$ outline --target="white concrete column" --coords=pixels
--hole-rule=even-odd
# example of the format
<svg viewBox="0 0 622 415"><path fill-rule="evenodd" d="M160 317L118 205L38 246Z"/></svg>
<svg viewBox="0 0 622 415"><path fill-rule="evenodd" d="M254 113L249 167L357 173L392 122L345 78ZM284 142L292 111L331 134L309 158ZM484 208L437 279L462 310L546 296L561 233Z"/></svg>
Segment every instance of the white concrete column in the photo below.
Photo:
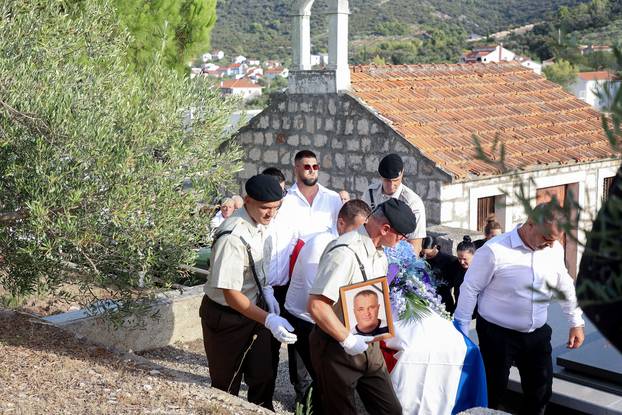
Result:
<svg viewBox="0 0 622 415"><path fill-rule="evenodd" d="M293 22L292 26L293 46L293 64L295 69L300 70L307 70L311 69L310 54L311 45L310 28L311 7L312 7L314 0L298 0L294 5Z"/></svg>
<svg viewBox="0 0 622 415"><path fill-rule="evenodd" d="M348 0L334 0L327 14L329 15L329 62L327 68L336 72L336 87L337 91L346 90L350 88L350 72L348 64L348 31L349 9Z"/></svg>

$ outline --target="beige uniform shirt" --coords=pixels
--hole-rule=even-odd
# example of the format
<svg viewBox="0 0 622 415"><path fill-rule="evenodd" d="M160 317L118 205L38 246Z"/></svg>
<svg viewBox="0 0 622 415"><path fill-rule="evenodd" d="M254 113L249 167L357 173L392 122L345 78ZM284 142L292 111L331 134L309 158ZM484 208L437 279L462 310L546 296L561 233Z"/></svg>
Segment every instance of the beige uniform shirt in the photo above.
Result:
<svg viewBox="0 0 622 415"><path fill-rule="evenodd" d="M426 236L426 220L425 207L421 198L412 190L405 185L401 184L393 195L387 195L383 193L382 183L378 182L369 186L367 190L364 193L362 199L367 203L374 208L380 204L388 200L392 197L402 201L408 205L416 216L417 222L415 230L407 236L409 240L425 238ZM370 198L370 189L373 196L374 207L373 207Z"/></svg>
<svg viewBox="0 0 622 415"><path fill-rule="evenodd" d="M216 235L224 231L232 230L231 234L220 237L212 248L212 263L209 277L204 287L205 294L214 301L222 305L227 305L222 289L231 289L241 292L249 298L255 304L258 296L258 288L252 273L246 248L238 236L242 237L250 246L258 277L262 287L266 285L266 280L263 261L264 255L264 235L265 227L254 222L247 213L245 207L235 211L216 231Z"/></svg>
<svg viewBox="0 0 622 415"><path fill-rule="evenodd" d="M340 297L340 287L364 281L359 265L354 254L349 248L355 251L364 266L368 280L385 276L389 264L382 248L377 249L370 238L364 226L362 226L357 230L344 234L328 244L319 264L316 278L309 294L322 295L335 302L333 308L335 313L343 323L343 315ZM331 251L333 246L346 243L349 247L339 247Z"/></svg>

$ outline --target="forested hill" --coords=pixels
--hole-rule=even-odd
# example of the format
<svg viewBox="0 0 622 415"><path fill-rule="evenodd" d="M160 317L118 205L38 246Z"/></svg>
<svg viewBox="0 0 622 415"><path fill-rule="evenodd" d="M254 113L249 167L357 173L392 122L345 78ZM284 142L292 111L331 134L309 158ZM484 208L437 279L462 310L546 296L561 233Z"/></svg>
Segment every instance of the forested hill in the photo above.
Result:
<svg viewBox="0 0 622 415"><path fill-rule="evenodd" d="M428 45L425 59L413 59L417 61L440 61L454 59L455 49L461 49L457 38L465 38L471 33L483 35L542 20L548 13L555 13L560 6L573 6L586 0L350 0L351 15L350 20L351 39L360 41L351 53L358 56L357 60L367 58L365 40L370 40L373 49L373 39L384 38L391 40L413 38L425 34L422 42L406 46L412 56L421 56L421 48L431 31L440 37L440 44ZM287 60L290 56L291 5L294 0L218 0L217 12L218 20L212 35L212 47L222 49L228 54L241 54L262 59L270 58ZM313 52L325 51L327 46L326 19L322 14L330 0L316 0L313 9L312 26ZM439 51L438 56L431 57L428 52Z"/></svg>

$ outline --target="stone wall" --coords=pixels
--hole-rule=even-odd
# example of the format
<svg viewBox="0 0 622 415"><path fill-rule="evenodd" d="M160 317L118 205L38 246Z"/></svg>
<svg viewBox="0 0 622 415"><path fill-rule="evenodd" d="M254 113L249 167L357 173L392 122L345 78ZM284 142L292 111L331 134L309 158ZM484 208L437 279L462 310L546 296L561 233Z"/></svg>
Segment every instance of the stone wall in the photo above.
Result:
<svg viewBox="0 0 622 415"><path fill-rule="evenodd" d="M389 125L354 97L347 94L278 94L272 96L270 105L237 133L236 138L245 151L244 168L239 175L240 186L248 178L269 166L279 167L291 184L293 159L296 152L303 149L310 149L316 153L321 166L320 183L337 191L344 189L359 198L370 183L378 177L377 166L382 156L393 152L401 155L405 163L404 182L416 192L425 202L428 224L440 224L440 190L442 183L449 182L449 176L436 167L434 163L421 155L419 151L395 132Z"/></svg>

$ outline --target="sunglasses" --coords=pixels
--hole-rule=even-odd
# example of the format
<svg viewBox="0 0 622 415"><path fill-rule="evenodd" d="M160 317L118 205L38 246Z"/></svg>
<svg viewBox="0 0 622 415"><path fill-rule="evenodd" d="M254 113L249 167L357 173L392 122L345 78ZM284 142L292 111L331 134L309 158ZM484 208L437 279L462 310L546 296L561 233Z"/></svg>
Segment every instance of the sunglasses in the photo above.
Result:
<svg viewBox="0 0 622 415"><path fill-rule="evenodd" d="M320 167L319 164L304 164L303 166L304 170L311 171L318 171Z"/></svg>

